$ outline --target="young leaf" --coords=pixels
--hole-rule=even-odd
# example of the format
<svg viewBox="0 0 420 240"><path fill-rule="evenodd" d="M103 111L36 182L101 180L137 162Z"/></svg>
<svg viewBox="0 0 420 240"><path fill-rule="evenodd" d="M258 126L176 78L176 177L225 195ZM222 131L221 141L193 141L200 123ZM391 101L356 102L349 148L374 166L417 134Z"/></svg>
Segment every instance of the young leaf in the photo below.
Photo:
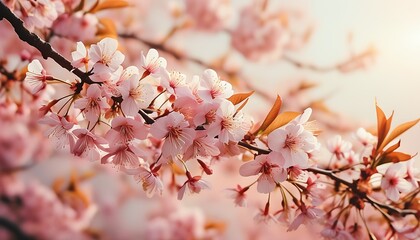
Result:
<svg viewBox="0 0 420 240"><path fill-rule="evenodd" d="M229 98L226 100L228 100L234 104L235 105L236 105L240 103L249 97L255 92L253 91L246 93L238 93L233 95Z"/></svg>
<svg viewBox="0 0 420 240"><path fill-rule="evenodd" d="M393 140L399 136L403 133L408 130L415 125L420 121L420 119L417 119L412 121L404 123L396 127L385 139L381 145L382 146L379 148L383 148Z"/></svg>
<svg viewBox="0 0 420 240"><path fill-rule="evenodd" d="M394 112L391 115L388 119L386 117L384 113L380 107L376 104L377 122L377 129L378 139L376 152L377 154L381 151L383 147L381 147L384 140L389 131L391 124Z"/></svg>
<svg viewBox="0 0 420 240"><path fill-rule="evenodd" d="M129 4L127 1L123 0L102 0L104 1L99 1L99 3L94 6L89 12L91 13L95 13L102 10L109 9L121 8L129 6Z"/></svg>
<svg viewBox="0 0 420 240"><path fill-rule="evenodd" d="M404 161L407 161L411 159L413 157L410 155L405 153L399 152L392 152L384 156L383 157L380 161L379 160L378 166L382 164L388 163L393 162L391 163L396 163Z"/></svg>
<svg viewBox="0 0 420 240"><path fill-rule="evenodd" d="M262 133L263 135L268 134L275 130L276 129L281 127L285 125L294 119L302 113L294 112L284 112L280 114L272 121L272 122Z"/></svg>
<svg viewBox="0 0 420 240"><path fill-rule="evenodd" d="M112 19L106 18L100 18L99 21L98 30L96 34L96 35L102 37L100 38L109 37L116 38L117 36L117 32L116 27Z"/></svg>
<svg viewBox="0 0 420 240"><path fill-rule="evenodd" d="M246 105L249 99L246 99L245 102L242 103L240 107L236 110L235 115Z"/></svg>
<svg viewBox="0 0 420 240"><path fill-rule="evenodd" d="M273 106L267 115L265 119L260 127L254 134L261 132L264 132L271 123L275 120L279 113L280 109L282 105L282 99L279 97L281 96L277 96L276 100Z"/></svg>
<svg viewBox="0 0 420 240"><path fill-rule="evenodd" d="M400 145L401 141L398 141L397 143L391 146L387 149L386 149L382 155L385 155L390 153L393 152L400 147Z"/></svg>

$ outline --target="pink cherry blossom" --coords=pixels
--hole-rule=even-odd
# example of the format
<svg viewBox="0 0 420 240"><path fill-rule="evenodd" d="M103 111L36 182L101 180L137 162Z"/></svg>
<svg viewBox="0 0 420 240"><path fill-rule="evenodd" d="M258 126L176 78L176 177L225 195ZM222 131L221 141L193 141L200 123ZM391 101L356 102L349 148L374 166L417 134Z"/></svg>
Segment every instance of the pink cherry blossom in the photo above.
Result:
<svg viewBox="0 0 420 240"><path fill-rule="evenodd" d="M142 68L146 71L143 75L142 78L147 77L145 76L151 75L154 77L159 77L160 75L161 68L165 69L167 65L167 62L165 58L161 57L159 57L159 52L155 49L150 49L145 57L142 51L141 55L140 62Z"/></svg>
<svg viewBox="0 0 420 240"><path fill-rule="evenodd" d="M286 167L294 166L307 167L309 158L308 154L316 149L318 145L316 137L312 133L308 131L300 124L295 124L291 123L282 128L277 129L270 133L267 139L269 148L275 153L280 153L285 160L283 167L288 168Z"/></svg>
<svg viewBox="0 0 420 240"><path fill-rule="evenodd" d="M255 160L247 162L240 167L239 171L242 176L251 176L260 174L257 181L258 181L257 188L258 192L263 193L269 193L273 191L278 183L285 181L287 178L287 171L281 166L284 159L273 159L268 155L259 155L255 157Z"/></svg>
<svg viewBox="0 0 420 240"><path fill-rule="evenodd" d="M142 108L147 108L151 101L152 101L153 97L154 90L150 84L140 82L137 75L133 75L121 83L120 90L123 100L121 104L121 108L126 116L133 116L137 115L139 110Z"/></svg>
<svg viewBox="0 0 420 240"><path fill-rule="evenodd" d="M86 158L91 161L96 161L100 159L100 149L104 149L102 145L107 143L107 141L101 137L97 136L86 129L76 129L72 131L78 139L77 140L71 151L75 156L79 156L85 158Z"/></svg>
<svg viewBox="0 0 420 240"><path fill-rule="evenodd" d="M212 101L213 99L220 98L228 98L233 95L232 85L229 83L220 79L220 78L215 71L211 69L206 69L208 70L205 70L201 79L200 83L202 87L200 91L198 93L201 98L206 101Z"/></svg>
<svg viewBox="0 0 420 240"><path fill-rule="evenodd" d="M50 76L46 74L46 72L39 61L38 60L34 60L28 65L28 69L24 82L25 87L33 94L36 94L45 89L47 85L46 81L54 79Z"/></svg>
<svg viewBox="0 0 420 240"><path fill-rule="evenodd" d="M82 42L77 42L76 49L76 50L71 53L72 57L72 65L77 68L82 68L86 71L88 71L92 66L91 61L90 63L89 58L87 50L85 46Z"/></svg>
<svg viewBox="0 0 420 240"><path fill-rule="evenodd" d="M82 98L76 100L74 104L74 107L82 110L85 115L87 120L91 122L95 122L98 121L98 120L101 115L101 111L105 109L109 108L109 106L106 101L106 100L102 95L100 86L96 84L91 84L93 85L89 85L89 87L87 90L86 96Z"/></svg>
<svg viewBox="0 0 420 240"><path fill-rule="evenodd" d="M47 0L40 0L36 1L19 1L21 8L22 6L21 12L24 18L25 25L32 30L36 27L37 28L51 27L55 19L57 19L58 15L64 12L64 6L62 1Z"/></svg>
<svg viewBox="0 0 420 240"><path fill-rule="evenodd" d="M54 23L53 27L54 31L57 35L71 39L75 41L80 40L82 41L95 39L94 38L97 31L98 18L93 14L85 12L80 11L70 15L66 14L61 15Z"/></svg>
<svg viewBox="0 0 420 240"><path fill-rule="evenodd" d="M104 164L110 163L114 165L118 169L122 167L134 168L138 167L140 163L140 159L139 158L140 152L137 148L132 145L115 145L105 151L110 152L101 158L101 163Z"/></svg>
<svg viewBox="0 0 420 240"><path fill-rule="evenodd" d="M261 7L262 1L253 1L253 4L248 5L241 11L238 24L232 33L232 46L247 58L253 60L276 59L280 59L285 47L289 43L291 35L285 24L282 20L285 13L281 10L271 11L273 9L269 7Z"/></svg>
<svg viewBox="0 0 420 240"><path fill-rule="evenodd" d="M321 235L326 239L330 239L349 240L353 240L355 239L346 229L341 221L338 221L328 225L328 227L321 231Z"/></svg>
<svg viewBox="0 0 420 240"><path fill-rule="evenodd" d="M218 139L223 143L227 143L230 141L237 142L243 139L244 135L248 132L251 126L249 122L245 119L242 113L236 113L234 106L230 101L224 100L220 103L220 106L216 113L216 118L215 122L211 124L208 128L208 132L209 136L214 136L218 135Z"/></svg>
<svg viewBox="0 0 420 240"><path fill-rule="evenodd" d="M128 143L135 139L139 139L142 140L146 139L148 132L147 128L137 115L134 119L128 117L118 116L114 118L111 124L111 129L107 133L105 138L111 143L117 144L121 144L123 145Z"/></svg>
<svg viewBox="0 0 420 240"><path fill-rule="evenodd" d="M404 163L397 163L392 165L386 170L385 174L382 179L381 184L382 189L384 190L387 197L394 202L399 200L400 194L400 192L408 192L412 189L412 185L406 180L404 179L406 175L407 172L406 167Z"/></svg>
<svg viewBox="0 0 420 240"><path fill-rule="evenodd" d="M187 189L189 190L189 193L200 193L202 189L203 190L206 189L210 189L210 185L205 181L200 177L202 176L196 176L192 177L188 171L187 174L188 178L187 180L182 186L178 192L178 200L182 200L184 196Z"/></svg>
<svg viewBox="0 0 420 240"><path fill-rule="evenodd" d="M96 44L91 45L89 49L88 53L90 60L95 64L93 65L94 71L94 75L91 76L92 80L99 82L107 81L112 77L112 73L116 71L124 60L125 56L121 52L117 50L118 46L117 40L110 38L105 38Z"/></svg>
<svg viewBox="0 0 420 240"><path fill-rule="evenodd" d="M182 87L186 85L186 75L176 71L167 72L164 68L162 71L163 72L160 83L166 90L167 92L171 94L175 94L177 88Z"/></svg>
<svg viewBox="0 0 420 240"><path fill-rule="evenodd" d="M177 112L172 112L166 116L158 119L156 121L151 127L150 132L154 137L161 139L165 138L162 148L162 157L175 157L179 154L184 153L187 148L192 144L195 136L195 130L189 127L188 123L185 119L183 115Z"/></svg>
<svg viewBox="0 0 420 240"><path fill-rule="evenodd" d="M194 0L186 0L185 4L186 8L186 13L192 18L194 22L194 26L198 29L205 31L216 31L220 30L227 25L227 21L231 15L231 5L229 0L214 0L208 1L198 2Z"/></svg>
<svg viewBox="0 0 420 240"><path fill-rule="evenodd" d="M219 148L216 145L216 144L218 140L213 137L208 137L205 131L201 131L199 132L198 132L193 142L186 150L184 154L184 160L188 160L193 158L202 157L208 157L217 156L220 152Z"/></svg>
<svg viewBox="0 0 420 240"><path fill-rule="evenodd" d="M134 179L137 181L142 183L143 190L145 191L147 196L152 197L156 192L160 195L162 195L163 188L163 184L161 180L158 176L158 171L160 168L160 166L150 168L150 166L146 163L142 164L137 168L135 169L124 169L123 171L128 174L130 175L134 175Z"/></svg>
<svg viewBox="0 0 420 240"><path fill-rule="evenodd" d="M302 204L296 212L297 217L292 222L287 230L288 231L293 231L297 229L301 224L305 224L306 225L311 223L315 220L321 219L321 218L324 214L324 212L320 209L312 207L313 206L307 207L306 205Z"/></svg>
<svg viewBox="0 0 420 240"><path fill-rule="evenodd" d="M358 128L356 134L356 139L364 146L372 146L376 143L377 139L375 136L368 132L363 128Z"/></svg>
<svg viewBox="0 0 420 240"><path fill-rule="evenodd" d="M239 185L238 184L236 188L230 188L225 190L228 192L228 197L234 199L234 202L236 206L245 207L247 206L247 200L246 191L250 188L248 187L243 188Z"/></svg>
<svg viewBox="0 0 420 240"><path fill-rule="evenodd" d="M336 135L334 138L330 139L327 143L327 149L332 153L333 153L338 160L342 159L344 156L344 154L352 149L352 145L350 142L343 140L341 136L340 135Z"/></svg>
<svg viewBox="0 0 420 240"><path fill-rule="evenodd" d="M415 188L417 188L419 187L420 175L420 170L419 168L415 166L415 160L411 159L412 160L406 161L407 176L405 179L411 183Z"/></svg>
<svg viewBox="0 0 420 240"><path fill-rule="evenodd" d="M74 146L75 140L74 141L74 136L71 132L72 127L73 129L74 123L70 122L64 117L58 116L57 114L53 113L49 115L44 117L44 118L39 120L39 123L46 124L50 126L50 127L45 133L46 136L53 137L55 141L53 142L58 145L57 146L57 147L62 148L66 146L66 145L70 145L70 149Z"/></svg>

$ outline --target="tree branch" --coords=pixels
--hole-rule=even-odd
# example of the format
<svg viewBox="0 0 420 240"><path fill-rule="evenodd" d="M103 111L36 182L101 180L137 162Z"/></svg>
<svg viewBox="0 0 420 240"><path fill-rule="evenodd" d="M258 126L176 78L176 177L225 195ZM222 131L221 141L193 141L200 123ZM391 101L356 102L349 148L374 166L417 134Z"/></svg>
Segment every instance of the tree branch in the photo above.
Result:
<svg viewBox="0 0 420 240"><path fill-rule="evenodd" d="M20 39L35 48L38 49L44 59L51 58L62 67L70 72L71 72L81 79L82 83L90 84L94 83L90 78L88 73L83 72L77 68L73 67L70 61L69 61L53 49L51 45L40 38L35 34L31 32L23 26L23 21L19 18L7 7L3 1L0 1L0 20L4 18L12 25L16 33Z"/></svg>
<svg viewBox="0 0 420 240"><path fill-rule="evenodd" d="M13 239L30 240L35 240L35 238L24 233L19 227L19 226L5 218L1 217L0 218L0 229L3 228L9 231L14 237Z"/></svg>

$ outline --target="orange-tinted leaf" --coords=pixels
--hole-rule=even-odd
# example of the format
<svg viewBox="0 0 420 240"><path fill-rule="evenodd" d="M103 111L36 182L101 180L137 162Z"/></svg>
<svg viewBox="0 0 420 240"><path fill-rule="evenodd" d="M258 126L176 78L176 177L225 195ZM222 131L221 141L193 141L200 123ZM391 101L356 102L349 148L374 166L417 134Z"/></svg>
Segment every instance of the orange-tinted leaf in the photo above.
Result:
<svg viewBox="0 0 420 240"><path fill-rule="evenodd" d="M123 0L102 0L91 9L88 11L91 13L95 13L102 10L109 9L121 8L129 6L129 4L127 1Z"/></svg>
<svg viewBox="0 0 420 240"><path fill-rule="evenodd" d="M236 114L237 113L247 104L247 103L249 99L246 99L236 111L235 116Z"/></svg>
<svg viewBox="0 0 420 240"><path fill-rule="evenodd" d="M377 133L378 141L377 148L381 145L385 137L385 134L384 136L387 121L386 117L384 113L380 107L376 104L377 123Z"/></svg>
<svg viewBox="0 0 420 240"><path fill-rule="evenodd" d="M420 119L417 119L412 121L404 123L396 127L385 139L381 145L381 148L385 147L388 144L393 140L399 136L403 133L408 130L415 125L420 121Z"/></svg>
<svg viewBox="0 0 420 240"><path fill-rule="evenodd" d="M282 105L282 100L278 94L275 102L273 106L267 115L265 119L260 127L255 133L264 132L271 123L275 120L279 113L280 109Z"/></svg>
<svg viewBox="0 0 420 240"><path fill-rule="evenodd" d="M391 146L387 149L384 151L383 155L389 154L389 153L393 152L400 147L400 142L402 141L398 141L397 143Z"/></svg>
<svg viewBox="0 0 420 240"><path fill-rule="evenodd" d="M116 38L117 34L116 26L115 25L112 19L106 18L101 18L100 20L99 18L99 23L98 27L97 36L101 36L101 38L107 37L111 37Z"/></svg>
<svg viewBox="0 0 420 240"><path fill-rule="evenodd" d="M73 12L75 12L83 10L83 9L85 5L85 0L81 0L78 5L77 5L75 9L73 9Z"/></svg>
<svg viewBox="0 0 420 240"><path fill-rule="evenodd" d="M268 134L275 130L276 129L281 127L285 125L294 119L302 113L294 112L284 112L280 114L272 121L272 123L262 132L263 136L264 134Z"/></svg>
<svg viewBox="0 0 420 240"><path fill-rule="evenodd" d="M399 152L392 152L384 156L381 160L378 165L379 165L392 162L395 163L401 162L403 161L407 161L411 159L413 157L410 155L405 153Z"/></svg>
<svg viewBox="0 0 420 240"><path fill-rule="evenodd" d="M249 97L255 92L253 91L246 93L239 93L232 95L230 98L226 99L230 101L235 105L236 105L240 103Z"/></svg>

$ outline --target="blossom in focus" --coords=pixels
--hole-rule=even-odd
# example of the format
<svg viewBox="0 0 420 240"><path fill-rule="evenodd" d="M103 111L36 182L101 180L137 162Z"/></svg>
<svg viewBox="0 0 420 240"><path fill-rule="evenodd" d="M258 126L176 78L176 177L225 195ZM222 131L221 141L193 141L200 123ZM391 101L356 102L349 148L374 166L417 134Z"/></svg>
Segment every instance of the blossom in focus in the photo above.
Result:
<svg viewBox="0 0 420 240"><path fill-rule="evenodd" d="M140 64L145 71L145 72L142 77L143 78L149 75L156 77L160 76L160 74L161 68L166 69L167 63L166 59L162 57L159 57L159 52L155 49L150 49L145 57L142 51L142 54L141 52Z"/></svg>
<svg viewBox="0 0 420 240"><path fill-rule="evenodd" d="M155 123L151 126L150 133L155 137L159 139L165 139L162 148L162 156L166 158L169 157L175 157L179 154L184 153L187 148L192 144L195 136L195 130L189 127L188 123L185 119L183 115L177 112L173 112L168 115L164 117L157 119Z"/></svg>
<svg viewBox="0 0 420 240"><path fill-rule="evenodd" d="M94 123L98 121L98 120L101 115L101 110L109 108L109 106L106 101L106 100L102 95L100 86L96 84L91 84L87 90L86 96L82 98L78 99L74 102L74 107L82 110L85 115L87 120Z"/></svg>
<svg viewBox="0 0 420 240"><path fill-rule="evenodd" d="M242 176L251 176L261 174L258 178L257 183L258 181L257 188L258 192L263 193L269 193L273 191L278 183L285 181L287 178L287 170L282 167L284 159L280 158L272 158L271 155L259 155L255 157L255 160L247 162L240 167L239 171Z"/></svg>
<svg viewBox="0 0 420 240"><path fill-rule="evenodd" d="M135 139L145 140L147 136L148 132L146 127L142 121L138 117L134 118L125 117L121 116L118 116L113 119L111 125L111 129L107 133L105 137L110 143L124 145Z"/></svg>
<svg viewBox="0 0 420 240"><path fill-rule="evenodd" d="M299 124L290 123L283 128L280 128L275 130L269 134L267 139L269 148L273 151L273 154L281 154L284 159L284 163L283 167L287 168L291 166L299 166L303 168L307 167L309 158L308 154L318 148L317 138L310 132L305 129L303 125Z"/></svg>
<svg viewBox="0 0 420 240"><path fill-rule="evenodd" d="M43 67L39 61L40 60L33 60L30 64L29 62L28 69L24 82L25 87L33 94L37 94L38 93L42 90L46 88L47 85L46 80L50 80L54 79L50 76L46 74L46 72Z"/></svg>
<svg viewBox="0 0 420 240"><path fill-rule="evenodd" d="M72 65L77 68L83 68L87 71L92 67L92 63L91 65L89 59L88 52L85 46L82 42L77 42L76 49L76 50L71 53L72 57Z"/></svg>
<svg viewBox="0 0 420 240"><path fill-rule="evenodd" d="M157 172L160 168L160 166L152 168L152 170L149 165L150 164L144 163L140 164L138 168L132 169L124 169L123 171L128 174L130 175L134 175L134 179L137 181L142 183L143 190L145 191L147 196L152 197L156 192L160 195L162 195L163 188L163 184L161 180L158 176Z"/></svg>
<svg viewBox="0 0 420 240"><path fill-rule="evenodd" d="M223 143L227 143L230 141L237 142L243 139L244 135L248 132L251 126L249 122L245 119L242 113L238 113L236 112L233 104L229 101L223 100L220 105L216 112L216 119L213 123L208 126L208 132L209 136L217 136L218 134L218 139Z"/></svg>
<svg viewBox="0 0 420 240"><path fill-rule="evenodd" d="M109 153L105 155L101 158L101 163L104 164L110 163L114 165L118 169L122 167L131 168L137 168L140 163L139 155L142 153L135 147L135 146L127 144L123 145L117 145L110 147L111 148L104 150Z"/></svg>
<svg viewBox="0 0 420 240"><path fill-rule="evenodd" d="M75 140L74 141L74 136L71 132L72 127L73 129L74 123L70 122L64 117L58 116L57 114L53 113L49 115L44 117L44 118L39 120L39 123L46 124L51 127L45 132L45 136L53 137L55 141L53 142L58 145L57 146L57 147L62 148L66 146L66 145L70 145L70 149L74 146Z"/></svg>
<svg viewBox="0 0 420 240"><path fill-rule="evenodd" d="M208 69L204 71L204 72L200 82L201 88L198 93L201 98L206 101L213 101L213 99L220 98L228 98L233 95L232 85L229 83L220 79L220 78L215 71L211 69Z"/></svg>
<svg viewBox="0 0 420 240"><path fill-rule="evenodd" d="M121 83L121 85L119 89L121 93L123 100L121 104L121 109L123 110L124 114L129 116L133 116L137 115L139 110L142 108L147 108L152 100L154 91L151 85L140 82L138 76L134 74L127 79Z"/></svg>
<svg viewBox="0 0 420 240"><path fill-rule="evenodd" d="M75 156L79 156L83 158L86 158L91 161L96 161L100 159L100 151L103 147L102 145L106 144L107 142L106 140L101 137L97 136L88 130L86 129L75 129L74 131L73 129L73 133L77 138L77 140L71 151Z"/></svg>
<svg viewBox="0 0 420 240"><path fill-rule="evenodd" d="M395 163L397 164L392 164L387 170L384 175L381 182L381 188L385 191L385 195L391 200L395 202L399 200L400 194L400 192L409 192L412 188L412 186L405 178L407 172L406 167L404 163Z"/></svg>

